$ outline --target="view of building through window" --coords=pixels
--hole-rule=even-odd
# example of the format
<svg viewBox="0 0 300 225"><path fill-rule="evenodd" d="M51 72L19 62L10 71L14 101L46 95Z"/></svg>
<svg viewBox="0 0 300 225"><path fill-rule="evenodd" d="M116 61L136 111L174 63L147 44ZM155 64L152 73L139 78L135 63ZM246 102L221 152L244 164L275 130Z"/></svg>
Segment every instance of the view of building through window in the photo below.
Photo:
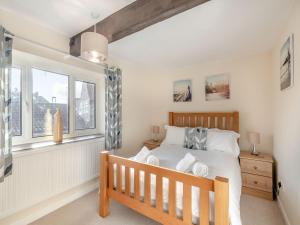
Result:
<svg viewBox="0 0 300 225"><path fill-rule="evenodd" d="M75 84L75 103L76 107L75 111L76 127L77 130L84 129L92 129L96 127L95 110L96 110L95 97L95 84L81 81L76 81Z"/></svg>
<svg viewBox="0 0 300 225"><path fill-rule="evenodd" d="M69 133L69 80L68 76L46 71L41 70L37 69L32 69L32 133L33 137L37 137L41 136L52 135L52 120L53 116L58 108L62 111L63 123L64 133Z"/></svg>
<svg viewBox="0 0 300 225"><path fill-rule="evenodd" d="M21 136L22 134L22 112L21 83L21 69L17 68L12 68L11 73L11 100L11 104L12 122L11 126L12 130L12 135L15 136Z"/></svg>

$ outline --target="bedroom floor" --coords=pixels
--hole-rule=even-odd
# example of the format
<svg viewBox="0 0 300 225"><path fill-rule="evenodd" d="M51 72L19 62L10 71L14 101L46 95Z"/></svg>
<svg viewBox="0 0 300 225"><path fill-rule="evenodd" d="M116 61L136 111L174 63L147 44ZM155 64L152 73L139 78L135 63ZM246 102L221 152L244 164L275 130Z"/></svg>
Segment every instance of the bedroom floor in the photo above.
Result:
<svg viewBox="0 0 300 225"><path fill-rule="evenodd" d="M98 206L97 203L98 198L97 191L93 191L85 196L65 206L42 218L29 225L104 225L114 225L118 224L127 225L157 225L159 224L115 202L112 202L111 207L111 214L107 218L103 219L97 215ZM241 201L241 212L243 225L285 225L280 211L276 202L274 200L273 202L257 198L251 196L243 195Z"/></svg>

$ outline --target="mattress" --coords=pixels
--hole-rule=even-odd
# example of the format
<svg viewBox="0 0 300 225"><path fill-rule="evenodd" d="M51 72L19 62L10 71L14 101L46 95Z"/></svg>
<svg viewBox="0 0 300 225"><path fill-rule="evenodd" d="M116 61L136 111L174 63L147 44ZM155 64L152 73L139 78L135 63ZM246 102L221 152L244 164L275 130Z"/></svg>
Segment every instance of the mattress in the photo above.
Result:
<svg viewBox="0 0 300 225"><path fill-rule="evenodd" d="M241 176L239 163L237 158L228 153L217 151L211 151L191 150L175 145L163 145L151 151L151 155L158 157L160 161L160 166L172 169L176 169L177 163L183 158L185 154L189 152L195 156L199 161L205 163L209 168L209 173L207 178L213 179L217 176L225 177L229 179L229 213L231 225L242 225L240 217L240 207L241 185ZM197 224L199 220L199 202L200 190L196 187L192 187L192 220L194 224ZM182 218L183 196L183 184L180 182L176 182L176 200L177 216ZM168 179L163 177L163 206L164 210L168 211ZM151 204L155 205L156 179L155 175L151 174L150 180L151 184ZM210 191L210 220L213 224L214 212L214 193ZM140 193L142 199L144 195L144 175L141 170L140 177ZM131 188L130 193L134 195L134 169L130 168L131 180ZM125 190L125 167L122 171L123 180L122 189ZM116 186L116 174L114 183Z"/></svg>

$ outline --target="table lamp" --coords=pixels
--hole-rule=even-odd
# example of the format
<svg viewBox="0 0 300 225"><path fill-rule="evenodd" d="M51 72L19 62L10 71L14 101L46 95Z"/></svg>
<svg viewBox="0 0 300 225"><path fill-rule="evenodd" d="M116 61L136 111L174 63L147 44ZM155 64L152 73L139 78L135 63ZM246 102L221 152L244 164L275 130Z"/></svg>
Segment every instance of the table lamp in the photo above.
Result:
<svg viewBox="0 0 300 225"><path fill-rule="evenodd" d="M152 139L155 141L159 141L159 139L160 127L156 125L152 126Z"/></svg>
<svg viewBox="0 0 300 225"><path fill-rule="evenodd" d="M257 155L255 156L259 155L259 152L256 151L256 145L259 144L260 144L260 133L256 132L248 132L248 139L251 145L251 154L253 155Z"/></svg>

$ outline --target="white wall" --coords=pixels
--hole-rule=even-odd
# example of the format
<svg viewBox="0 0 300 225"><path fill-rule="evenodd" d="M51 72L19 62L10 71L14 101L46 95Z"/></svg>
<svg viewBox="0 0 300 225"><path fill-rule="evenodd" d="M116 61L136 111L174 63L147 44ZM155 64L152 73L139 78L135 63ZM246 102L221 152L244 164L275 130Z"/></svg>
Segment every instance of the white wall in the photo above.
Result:
<svg viewBox="0 0 300 225"><path fill-rule="evenodd" d="M272 78L273 84L272 90L273 94L272 98L273 102L274 125L273 129L274 137L274 156L276 160L278 177L278 180L282 182L282 188L280 191L279 199L286 213L288 219L291 225L297 225L300 221L300 216L299 212L300 206L300 165L299 161L300 157L300 140L299 136L300 132L300 50L300 1L294 6L294 11L286 28L276 46L273 53L273 74ZM281 47L287 38L292 33L294 33L294 50L295 63L294 67L295 81L294 85L291 89L284 91L280 91L280 51Z"/></svg>
<svg viewBox="0 0 300 225"><path fill-rule="evenodd" d="M127 62L123 60L113 60L122 70L122 98L123 96L122 106L123 140L123 144L122 149L117 153L121 155L128 156L135 154L142 146L143 142L150 137L151 117L152 104L153 84L153 80L152 75L149 71L144 68L137 67L138 65Z"/></svg>
<svg viewBox="0 0 300 225"><path fill-rule="evenodd" d="M187 68L173 69L157 72L152 78L151 91L151 99L152 109L151 118L152 123L161 125L168 122L168 111L196 111L200 112L209 111L240 111L240 131L241 135L240 144L242 149L248 150L249 146L247 139L247 131L256 131L262 134L261 140L262 142L258 147L260 151L267 152L272 152L271 117L271 86L270 82L271 76L271 53L264 54L241 59L204 63ZM221 74L222 73L229 73L231 77L231 100L213 101L209 102L205 101L205 77L209 75ZM192 79L192 92L193 98L191 103L174 103L172 98L173 88L173 81L181 79Z"/></svg>

